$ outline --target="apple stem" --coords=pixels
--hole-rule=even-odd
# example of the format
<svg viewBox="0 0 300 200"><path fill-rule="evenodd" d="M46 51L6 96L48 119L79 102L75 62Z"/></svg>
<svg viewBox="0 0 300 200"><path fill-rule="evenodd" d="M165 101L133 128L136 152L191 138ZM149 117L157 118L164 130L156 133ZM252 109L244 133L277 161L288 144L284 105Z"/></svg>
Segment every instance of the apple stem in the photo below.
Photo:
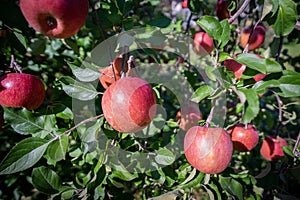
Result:
<svg viewBox="0 0 300 200"><path fill-rule="evenodd" d="M19 73L22 73L22 67L19 65L18 64L15 60L14 55L11 55L11 58L10 67L13 71L14 70Z"/></svg>
<svg viewBox="0 0 300 200"><path fill-rule="evenodd" d="M278 62L279 60L283 45L284 41L284 36L280 35L280 41L277 53L275 60Z"/></svg>
<svg viewBox="0 0 300 200"><path fill-rule="evenodd" d="M297 140L295 144L293 149L293 153L295 157L294 159L294 163L296 163L297 159L300 155L300 153L298 149L297 149L300 145L300 131L298 134Z"/></svg>
<svg viewBox="0 0 300 200"><path fill-rule="evenodd" d="M67 134L71 132L80 126L89 122L96 120L104 115L102 113L101 115L97 115L97 116L86 119L80 122L74 126L63 133L63 134Z"/></svg>
<svg viewBox="0 0 300 200"><path fill-rule="evenodd" d="M207 118L205 127L209 127L212 119L215 107L215 100L212 100L212 106L208 117Z"/></svg>
<svg viewBox="0 0 300 200"><path fill-rule="evenodd" d="M128 66L128 71L126 76L139 77L140 77L138 71L136 67L137 65L133 56L131 55L128 60L127 62Z"/></svg>
<svg viewBox="0 0 300 200"><path fill-rule="evenodd" d="M230 17L230 19L228 21L230 24L234 22L235 20L236 19L237 19L239 15L243 12L248 5L250 1L251 0L245 0L242 5L232 17Z"/></svg>

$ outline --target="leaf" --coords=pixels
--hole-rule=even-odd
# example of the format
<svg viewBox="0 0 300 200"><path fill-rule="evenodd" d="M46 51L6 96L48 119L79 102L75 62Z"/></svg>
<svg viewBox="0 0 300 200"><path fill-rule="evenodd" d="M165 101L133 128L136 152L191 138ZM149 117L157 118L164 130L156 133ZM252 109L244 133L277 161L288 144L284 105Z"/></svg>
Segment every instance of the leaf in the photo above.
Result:
<svg viewBox="0 0 300 200"><path fill-rule="evenodd" d="M56 114L56 118L57 117L68 120L69 119L73 119L74 117L74 115L71 109L67 107L64 107L66 108L62 111Z"/></svg>
<svg viewBox="0 0 300 200"><path fill-rule="evenodd" d="M230 26L228 20L226 19L227 20L223 20L219 23L221 24L221 28L222 32L220 36L217 40L218 40L218 45L221 50L228 42L229 41L231 32L230 31Z"/></svg>
<svg viewBox="0 0 300 200"><path fill-rule="evenodd" d="M265 0L264 3L263 10L261 18L262 21L264 18L265 17L271 12L273 13L273 16L275 14L278 8L278 4L279 4L278 0Z"/></svg>
<svg viewBox="0 0 300 200"><path fill-rule="evenodd" d="M14 32L13 32L16 37L19 41L24 47L25 48L27 48L28 47L26 38L20 33L22 31L20 31L16 29L15 28Z"/></svg>
<svg viewBox="0 0 300 200"><path fill-rule="evenodd" d="M234 179L230 177L224 177L220 176L220 183L223 189L224 189L230 194L236 196L239 200L243 200L243 187L239 182Z"/></svg>
<svg viewBox="0 0 300 200"><path fill-rule="evenodd" d="M55 126L56 122L55 115L49 115L35 116L29 111L25 109L20 110L16 110L12 108L4 108L4 117L5 119L17 133L24 135L32 134L34 136L43 138L51 132Z"/></svg>
<svg viewBox="0 0 300 200"><path fill-rule="evenodd" d="M123 164L119 162L118 164L111 163L111 165L114 170L113 170L111 178L115 177L125 181L131 181L139 176L137 175L139 174L133 173L135 174L132 174L125 168Z"/></svg>
<svg viewBox="0 0 300 200"><path fill-rule="evenodd" d="M15 145L6 156L0 164L0 175L6 174L10 174L25 170L31 167L37 162L40 160L47 148L50 142L44 139L33 137L31 137L23 140Z"/></svg>
<svg viewBox="0 0 300 200"><path fill-rule="evenodd" d="M266 81L260 81L255 83L252 88L258 93L260 94L264 93L267 88L276 87L278 87L280 83L278 80L270 80Z"/></svg>
<svg viewBox="0 0 300 200"><path fill-rule="evenodd" d="M279 0L279 5L278 9L275 23L272 25L271 26L274 30L276 35L278 36L283 35L281 36L286 36L290 34L292 32L297 21L297 14L296 3L291 0Z"/></svg>
<svg viewBox="0 0 300 200"><path fill-rule="evenodd" d="M76 81L70 77L65 76L61 78L60 81L63 87L63 89L70 97L78 99L84 101L86 101L94 99L98 94L98 93L94 86L90 83L84 83L77 81ZM69 84L65 84L65 82L67 83Z"/></svg>
<svg viewBox="0 0 300 200"><path fill-rule="evenodd" d="M47 154L52 160L57 161L64 160L67 150L69 142L68 135L61 135L58 139L50 143L47 149Z"/></svg>
<svg viewBox="0 0 300 200"><path fill-rule="evenodd" d="M250 68L260 72L262 73L266 73L266 67L265 60L261 58L258 58L255 54L243 53L241 55L240 53L237 57L233 58L236 61L240 63L245 65Z"/></svg>
<svg viewBox="0 0 300 200"><path fill-rule="evenodd" d="M69 67L71 68L72 72L78 80L82 81L83 82L89 82L97 80L101 74L100 73L97 68L91 66L93 65L87 62L83 62L82 65L82 67L79 67L69 62L68 63Z"/></svg>
<svg viewBox="0 0 300 200"><path fill-rule="evenodd" d="M59 176L52 170L46 167L42 166L41 167L35 168L33 169L32 174L32 183L35 188L42 192L46 194L57 194L62 186L62 182Z"/></svg>
<svg viewBox="0 0 300 200"><path fill-rule="evenodd" d="M202 16L197 22L200 27L205 30L206 33L213 39L217 41L218 41L219 44L221 41L223 31L222 26L218 20L214 17L210 16ZM225 23L224 21L223 23ZM225 27L225 24L224 25Z"/></svg>
<svg viewBox="0 0 300 200"><path fill-rule="evenodd" d="M163 148L159 149L156 153L157 155L155 157L155 161L159 164L167 166L168 165L172 164L175 160L175 155L169 150L165 148Z"/></svg>
<svg viewBox="0 0 300 200"><path fill-rule="evenodd" d="M286 70L283 72L283 76L278 80L280 83L279 88L281 89L282 93L278 93L282 96L287 97L293 97L300 96L300 73L289 71L290 70Z"/></svg>
<svg viewBox="0 0 300 200"><path fill-rule="evenodd" d="M245 111L243 117L243 124L245 124L249 123L258 115L259 111L259 104L258 95L254 89L241 88L237 89L244 94L246 98L247 105L244 104L245 108Z"/></svg>
<svg viewBox="0 0 300 200"><path fill-rule="evenodd" d="M210 87L206 85L202 85L204 86L201 86L195 91L190 99L192 101L196 103L198 103L205 98L209 96L214 92L213 88Z"/></svg>

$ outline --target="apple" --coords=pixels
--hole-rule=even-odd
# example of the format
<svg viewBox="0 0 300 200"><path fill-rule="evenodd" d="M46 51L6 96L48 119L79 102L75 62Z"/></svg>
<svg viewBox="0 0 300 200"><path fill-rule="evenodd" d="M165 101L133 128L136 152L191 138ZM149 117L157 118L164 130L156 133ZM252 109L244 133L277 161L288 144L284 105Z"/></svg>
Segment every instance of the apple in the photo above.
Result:
<svg viewBox="0 0 300 200"><path fill-rule="evenodd" d="M262 26L258 25L253 31L253 26L249 26L243 29L240 38L240 42L242 47L245 48L247 44L248 43L249 43L248 48L250 51L258 48L264 43L265 37L265 28ZM252 34L250 33L252 32ZM250 40L249 38L250 36ZM251 37L250 35L251 34Z"/></svg>
<svg viewBox="0 0 300 200"><path fill-rule="evenodd" d="M227 1L225 0L220 0L217 2L216 9L216 14L219 20L222 20L230 17L229 11L228 10L228 6L229 6Z"/></svg>
<svg viewBox="0 0 300 200"><path fill-rule="evenodd" d="M278 136L277 137L273 136L267 136L263 141L261 146L260 151L261 156L267 160L271 161L275 161L279 159L280 157L284 156L284 153L282 149L283 146L288 146L287 142L282 138Z"/></svg>
<svg viewBox="0 0 300 200"><path fill-rule="evenodd" d="M246 65L241 64L236 61L232 59L227 59L226 61L225 59L223 63L224 65L228 70L233 72L235 76L235 78L240 79L242 75L246 69Z"/></svg>
<svg viewBox="0 0 300 200"><path fill-rule="evenodd" d="M140 78L136 77L126 77L118 80L108 87L104 93L102 99L102 108L104 116L108 123L116 130L120 132L137 132L143 129L150 124L152 120L156 113L156 97L152 88L146 81Z"/></svg>
<svg viewBox="0 0 300 200"><path fill-rule="evenodd" d="M67 38L72 36L77 33L82 26L84 24L88 14L88 0L20 0L20 7L23 14L25 18L32 27L37 31L49 37L54 38Z"/></svg>
<svg viewBox="0 0 300 200"><path fill-rule="evenodd" d="M188 0L183 0L182 3L182 8L188 8Z"/></svg>
<svg viewBox="0 0 300 200"><path fill-rule="evenodd" d="M233 144L233 148L238 151L241 152L251 151L254 147L255 148L258 143L259 139L259 135L257 130L251 124L247 124L246 126L243 124L237 124L228 131L231 136L231 137Z"/></svg>
<svg viewBox="0 0 300 200"><path fill-rule="evenodd" d="M30 74L20 73L12 73L4 75L0 79L0 105L8 107L24 107L29 110L35 109L39 107L43 103L45 96L45 92L44 85L41 80L37 77Z"/></svg>
<svg viewBox="0 0 300 200"><path fill-rule="evenodd" d="M260 80L264 80L262 79L267 75L265 74L258 74L254 76L253 75L253 79L257 82L262 81Z"/></svg>
<svg viewBox="0 0 300 200"><path fill-rule="evenodd" d="M201 55L205 55L209 54L213 51L214 47L213 39L206 33L204 32L200 32L196 33L193 40L194 42L194 50L197 54Z"/></svg>
<svg viewBox="0 0 300 200"><path fill-rule="evenodd" d="M176 118L180 120L180 122L179 124L181 129L185 130L186 131L197 124L198 121L202 119L202 114L197 103L190 101L185 101L181 106L180 112L179 110L177 113Z"/></svg>
<svg viewBox="0 0 300 200"><path fill-rule="evenodd" d="M220 128L212 128L208 127L194 126L188 130L185 136L184 141L184 151L187 161L194 167L198 170L204 173L211 174L216 174L221 172L225 170L230 162L232 157L233 149L233 145L230 137L228 133L224 129Z"/></svg>
<svg viewBox="0 0 300 200"><path fill-rule="evenodd" d="M108 66L99 70L101 74L99 77L99 80L102 85L105 89L107 88L113 83L121 78L122 64L122 55L120 55L116 57L113 62L113 66L112 66ZM125 74L128 70L128 66L127 62L125 62L124 71ZM111 68L113 67L113 69ZM114 71L112 70L114 69ZM114 75L115 73L115 77Z"/></svg>

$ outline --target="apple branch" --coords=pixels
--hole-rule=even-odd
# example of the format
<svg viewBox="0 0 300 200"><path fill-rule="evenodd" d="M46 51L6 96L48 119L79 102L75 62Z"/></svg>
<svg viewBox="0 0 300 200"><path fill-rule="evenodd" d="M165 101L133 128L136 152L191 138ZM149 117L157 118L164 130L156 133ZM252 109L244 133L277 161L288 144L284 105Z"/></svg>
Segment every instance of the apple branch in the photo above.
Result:
<svg viewBox="0 0 300 200"><path fill-rule="evenodd" d="M237 19L240 14L244 11L248 4L249 4L250 0L245 0L242 5L232 17L231 16L229 20L228 20L230 24L236 20L234 19Z"/></svg>
<svg viewBox="0 0 300 200"><path fill-rule="evenodd" d="M77 124L68 130L63 133L63 134L67 134L71 132L80 126L89 122L96 120L104 115L102 113L101 115L97 115L97 116L86 119Z"/></svg>
<svg viewBox="0 0 300 200"><path fill-rule="evenodd" d="M207 116L206 125L204 126L209 127L213 116L215 107L215 102L216 104L215 100L212 100L212 105L208 118Z"/></svg>
<svg viewBox="0 0 300 200"><path fill-rule="evenodd" d="M300 145L300 133L299 131L298 136L296 142L294 146L293 151L294 156L295 156L294 160L295 162L300 155L300 153L298 149L297 149Z"/></svg>

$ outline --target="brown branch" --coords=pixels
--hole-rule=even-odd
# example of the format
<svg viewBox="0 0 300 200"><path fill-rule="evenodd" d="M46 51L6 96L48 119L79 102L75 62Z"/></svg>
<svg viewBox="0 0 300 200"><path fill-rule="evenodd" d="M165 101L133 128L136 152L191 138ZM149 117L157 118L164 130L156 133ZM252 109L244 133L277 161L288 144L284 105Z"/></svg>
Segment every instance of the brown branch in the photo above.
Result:
<svg viewBox="0 0 300 200"><path fill-rule="evenodd" d="M230 22L228 23L233 23L231 22L235 21L236 17L237 19L239 15L244 11L248 4L249 4L250 0L245 0L241 7L239 8L235 14L231 17L230 18L228 21Z"/></svg>
<svg viewBox="0 0 300 200"><path fill-rule="evenodd" d="M297 21L295 26L295 30L296 29L300 31L300 22L298 21Z"/></svg>
<svg viewBox="0 0 300 200"><path fill-rule="evenodd" d="M97 116L86 119L77 124L68 130L63 133L63 134L67 134L71 132L80 126L86 123L96 120L104 115L102 113L101 115L97 115Z"/></svg>

